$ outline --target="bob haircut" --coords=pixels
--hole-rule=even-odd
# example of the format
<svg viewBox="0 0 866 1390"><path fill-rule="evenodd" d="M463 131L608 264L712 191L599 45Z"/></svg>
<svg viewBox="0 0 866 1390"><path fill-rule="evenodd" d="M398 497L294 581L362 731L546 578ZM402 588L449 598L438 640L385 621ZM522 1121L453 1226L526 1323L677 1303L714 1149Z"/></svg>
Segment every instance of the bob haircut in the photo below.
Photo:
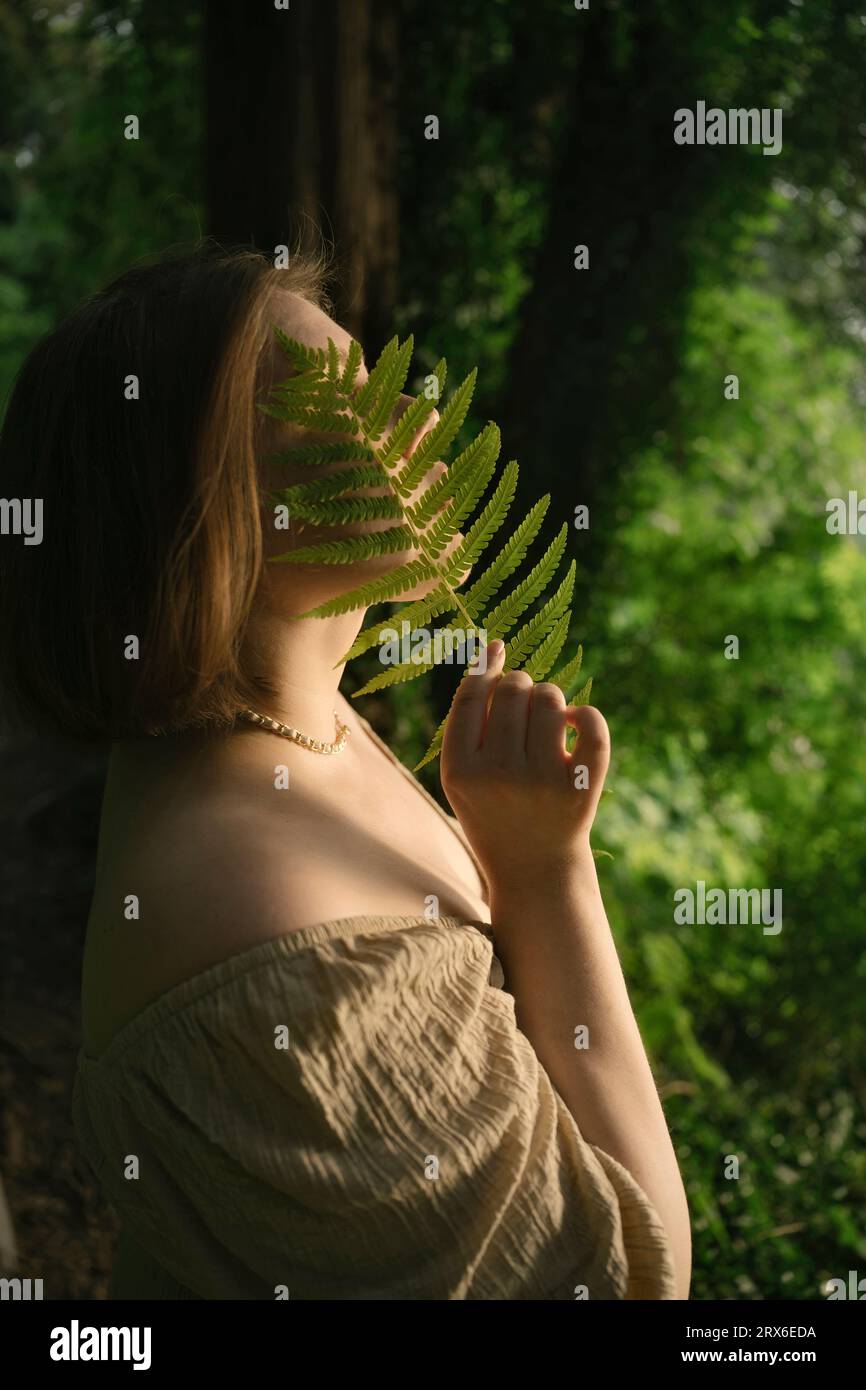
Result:
<svg viewBox="0 0 866 1390"><path fill-rule="evenodd" d="M241 668L242 639L263 564L259 455L265 418L255 408L271 326L276 292L290 291L325 309L323 257L298 254L281 270L255 250L227 249L207 240L134 266L81 304L34 347L17 376L0 436L0 491L4 512L41 498L45 528L42 542L25 544L22 535L0 534L0 686L5 715L82 742L230 723L240 707L254 703L263 686Z"/></svg>

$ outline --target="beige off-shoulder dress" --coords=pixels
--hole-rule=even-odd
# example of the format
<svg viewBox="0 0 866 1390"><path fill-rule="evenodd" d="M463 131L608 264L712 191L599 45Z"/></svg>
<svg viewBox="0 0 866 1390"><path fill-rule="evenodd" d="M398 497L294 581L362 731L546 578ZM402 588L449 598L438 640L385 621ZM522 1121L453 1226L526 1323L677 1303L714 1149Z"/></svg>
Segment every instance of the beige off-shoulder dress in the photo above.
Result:
<svg viewBox="0 0 866 1390"><path fill-rule="evenodd" d="M78 1139L124 1226L111 1294L113 1298L472 1300L674 1299L670 1245L653 1205L624 1167L584 1138L517 1023L488 925L449 918L359 917L325 922L255 946L170 989L122 1029L99 1058L80 1053L73 1102Z"/></svg>

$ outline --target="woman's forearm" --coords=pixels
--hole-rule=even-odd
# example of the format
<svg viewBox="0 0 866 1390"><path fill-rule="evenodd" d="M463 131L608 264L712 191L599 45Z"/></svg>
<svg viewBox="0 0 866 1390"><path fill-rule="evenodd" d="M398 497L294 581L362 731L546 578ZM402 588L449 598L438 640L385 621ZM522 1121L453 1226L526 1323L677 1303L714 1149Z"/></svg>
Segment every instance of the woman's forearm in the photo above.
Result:
<svg viewBox="0 0 866 1390"><path fill-rule="evenodd" d="M600 892L588 842L568 863L539 874L537 865L530 874L517 871L491 884L491 913L496 949L515 1003L517 1020L586 1140L619 1161L631 1174L655 1206L671 1241L679 1296L688 1297L691 1257L689 1219L684 1189L664 1115L631 1005Z"/></svg>

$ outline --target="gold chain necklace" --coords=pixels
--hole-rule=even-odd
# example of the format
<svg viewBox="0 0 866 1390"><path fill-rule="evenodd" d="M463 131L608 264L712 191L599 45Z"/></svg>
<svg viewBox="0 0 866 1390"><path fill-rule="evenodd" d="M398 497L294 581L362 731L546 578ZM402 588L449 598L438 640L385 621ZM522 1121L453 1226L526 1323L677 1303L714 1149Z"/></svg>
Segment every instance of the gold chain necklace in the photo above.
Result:
<svg viewBox="0 0 866 1390"><path fill-rule="evenodd" d="M269 717L258 713L249 708L244 708L239 712L240 716L281 736L285 737L314 752L330 755L340 753L345 748L350 732L349 727L341 721L335 710L334 715L337 734L336 740L330 743L312 738L291 727Z"/></svg>

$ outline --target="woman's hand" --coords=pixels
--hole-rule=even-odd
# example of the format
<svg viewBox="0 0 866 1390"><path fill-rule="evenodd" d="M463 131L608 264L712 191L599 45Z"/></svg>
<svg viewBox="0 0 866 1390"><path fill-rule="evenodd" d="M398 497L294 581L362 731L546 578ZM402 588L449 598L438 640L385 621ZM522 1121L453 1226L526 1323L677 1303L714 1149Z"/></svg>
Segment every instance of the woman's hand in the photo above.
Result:
<svg viewBox="0 0 866 1390"><path fill-rule="evenodd" d="M446 724L442 756L442 783L488 878L492 931L507 990L514 998L516 1020L585 1140L626 1168L654 1207L667 1235L666 1250L658 1243L655 1258L673 1273L676 1297L688 1298L690 1261L689 1214L682 1181L655 1082L629 999L589 848L589 835L609 761L609 736L604 718L592 707L569 708L558 688L518 672L501 676L504 652L489 644L487 670L464 678ZM565 750L567 726L578 730L578 742L571 756ZM584 1030L585 1044L578 1050L576 1028Z"/></svg>
<svg viewBox="0 0 866 1390"><path fill-rule="evenodd" d="M487 670L466 675L456 695L445 730L441 760L442 786L491 884L502 886L549 872L558 877L587 856L589 837L609 761L610 743L606 721L596 708L568 706L560 689L550 683L535 683L525 672L502 673L505 646L497 640L487 645ZM572 755L565 750L566 727L576 728L579 737Z"/></svg>

